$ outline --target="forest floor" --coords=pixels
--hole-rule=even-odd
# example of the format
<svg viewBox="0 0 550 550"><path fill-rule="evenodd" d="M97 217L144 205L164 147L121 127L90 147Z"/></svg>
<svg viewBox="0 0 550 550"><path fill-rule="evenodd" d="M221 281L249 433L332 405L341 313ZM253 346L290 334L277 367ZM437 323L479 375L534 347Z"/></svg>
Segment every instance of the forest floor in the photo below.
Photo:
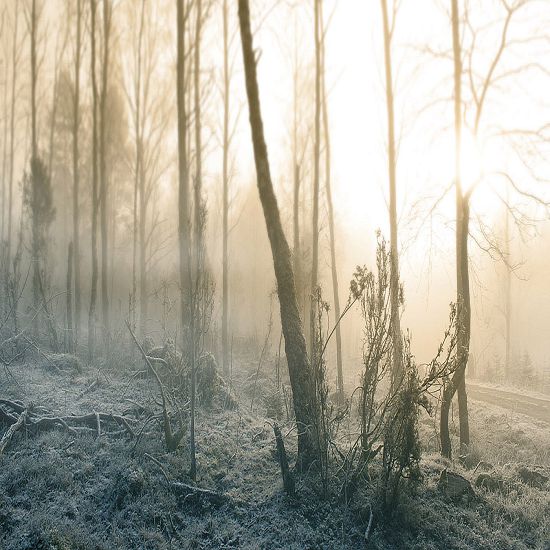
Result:
<svg viewBox="0 0 550 550"><path fill-rule="evenodd" d="M550 477L550 431L545 421L472 398L471 403L472 452L465 461L447 462L438 455L435 419L425 416L421 421L423 482L410 494L405 494L392 519L383 519L377 511L373 487L365 487L348 506L332 495L323 499L314 473L297 477L297 496L291 500L283 491L271 424L273 416L282 415L280 423L291 462L296 456L295 437L280 401L273 403L273 364L266 364L256 381L257 359L244 357L235 362L233 381L239 406L229 411L216 402L209 408L200 407L197 417L197 485L224 497L221 502L179 495L166 479L188 483L188 451L185 443L174 453L165 452L158 420L149 422L138 439L128 437L124 430L112 436L106 427L98 436L93 427L77 435L69 430L19 430L0 459L0 548L4 550L55 549L59 550L216 548L315 549L374 548L449 549L524 548L550 549L550 482L534 483L521 477L522 468ZM0 371L0 398L47 409L49 415L80 415L97 412L125 415L139 433L150 410L159 411L159 398L152 380L130 376L138 366L122 359L107 367L86 369L81 373L53 369L42 357L10 367L13 377ZM492 488L475 487L475 499L452 501L438 490L438 478L445 467L474 482L483 469L499 482ZM367 547L365 537L371 503L375 513ZM452 423L453 445L457 448L457 426Z"/></svg>

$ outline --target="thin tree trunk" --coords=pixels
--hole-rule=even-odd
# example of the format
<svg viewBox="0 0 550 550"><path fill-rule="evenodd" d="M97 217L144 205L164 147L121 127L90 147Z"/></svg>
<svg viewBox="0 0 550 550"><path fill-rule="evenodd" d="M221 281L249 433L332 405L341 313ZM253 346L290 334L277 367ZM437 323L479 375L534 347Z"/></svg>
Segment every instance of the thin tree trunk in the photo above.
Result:
<svg viewBox="0 0 550 550"><path fill-rule="evenodd" d="M80 270L80 238L79 231L80 217L79 194L80 190L79 155L79 137L80 115L80 76L81 54L81 29L82 23L81 10L82 12L81 0L77 0L77 27L76 42L75 65L75 82L73 112L73 220L74 262L74 295L75 300L74 339L75 345L77 345L80 329L81 317L81 293Z"/></svg>
<svg viewBox="0 0 550 550"><path fill-rule="evenodd" d="M314 402L311 390L310 367L297 303L290 249L282 227L277 202L272 183L262 121L255 60L250 23L249 0L239 0L239 17L249 114L259 194L262 205L271 247L280 305L281 323L285 340L285 347L293 396L295 414L298 427L298 456L299 466L305 467L313 462L317 456L315 430L316 423Z"/></svg>
<svg viewBox="0 0 550 550"><path fill-rule="evenodd" d="M146 300L145 263L145 218L143 214L145 201L144 192L144 180L142 170L142 158L143 150L141 124L141 80L142 48L145 7L145 0L142 0L141 6L139 36L138 35L137 70L135 89L135 124L136 146L134 200L133 215L134 219L133 236L133 259L132 292L134 323L135 325L137 285L137 244L139 231L140 261L140 336L145 337L146 327L147 308L143 303L144 297ZM138 226L138 195L140 199L140 213Z"/></svg>
<svg viewBox="0 0 550 550"><path fill-rule="evenodd" d="M111 11L110 0L103 0L103 49L102 82L100 102L99 170L100 184L100 222L101 244L101 284L102 316L105 342L107 342L110 334L110 322L108 280L108 192L106 148L107 104L108 89L109 59L111 20Z"/></svg>
<svg viewBox="0 0 550 550"><path fill-rule="evenodd" d="M2 186L1 195L2 205L1 220L0 243L2 250L2 258L4 266L7 265L5 259L4 254L5 250L4 245L5 241L6 219L6 202L7 158L8 126L8 87L7 83L8 75L8 64L5 62L4 73L4 95L3 100L4 106L3 121L4 125L3 140L2 169Z"/></svg>
<svg viewBox="0 0 550 550"><path fill-rule="evenodd" d="M319 226L319 194L320 150L320 138L321 90L320 85L321 73L319 17L319 4L320 0L314 0L314 34L315 56L315 93L314 140L314 160L312 224L312 263L310 293L310 353L312 364L317 361L315 340L316 338L316 313L313 300L318 284L318 248Z"/></svg>
<svg viewBox="0 0 550 550"><path fill-rule="evenodd" d="M385 71L387 116L388 130L388 158L389 192L390 242L391 261L390 282L391 314L393 349L393 361L392 378L395 383L399 383L403 375L402 345L399 308L400 304L398 245L397 211L396 200L396 155L395 132L394 101L391 50L391 35L387 4L387 0L381 0L383 21Z"/></svg>
<svg viewBox="0 0 550 550"><path fill-rule="evenodd" d="M16 0L15 7L15 15L13 35L12 52L11 106L10 113L10 165L9 178L8 201L7 245L7 261L9 266L11 260L12 223L13 215L13 175L14 171L15 121L16 93L17 65L17 51L18 17L19 13L18 0Z"/></svg>
<svg viewBox="0 0 550 550"><path fill-rule="evenodd" d="M193 306L191 322L191 349L192 353L191 368L190 425L190 475L192 479L196 478L195 420L196 390L196 364L198 357L199 336L198 326L201 314L198 295L203 265L202 254L203 250L202 219L203 214L202 195L202 150L201 127L201 95L200 80L201 60L200 56L201 46L202 0L196 0L196 22L194 52L194 104L195 154L196 166L194 188L194 266L193 272L194 280L191 302Z"/></svg>
<svg viewBox="0 0 550 550"><path fill-rule="evenodd" d="M229 96L230 92L229 57L228 12L228 0L223 0L223 43L224 47L223 68L223 77L224 81L223 96L224 105L223 126L223 165L222 169L223 191L223 207L222 268L222 358L223 372L226 377L229 373L229 337L228 332L229 302L228 261L228 235L229 229L228 225L229 209L229 176L228 172L229 154Z"/></svg>
<svg viewBox="0 0 550 550"><path fill-rule="evenodd" d="M73 243L70 241L68 248L67 276L66 283L66 306L67 328L67 335L66 348L69 353L75 352L74 351L73 317L72 312L72 278L73 256Z"/></svg>
<svg viewBox="0 0 550 550"><path fill-rule="evenodd" d="M185 25L187 17L183 0L177 0L177 98L178 120L178 150L179 172L179 196L178 200L179 212L179 249L180 271L180 309L183 338L183 348L190 351L190 359L192 367L192 393L194 393L194 365L195 361L194 352L195 347L194 336L194 304L192 286L192 274L190 239L189 200L189 179L187 145L187 120L185 78ZM196 464L194 444L194 409L191 413L192 421L191 431L193 439L190 443L191 449L191 472L193 478L196 474Z"/></svg>
<svg viewBox="0 0 550 550"><path fill-rule="evenodd" d="M464 377L468 359L470 335L470 304L468 258L469 211L468 197L463 194L461 179L461 144L462 122L461 80L462 72L461 51L459 31L459 16L457 0L451 0L454 71L455 162L456 220L456 259L457 281L457 367L451 379L443 391L440 418L440 427L441 449L442 455L450 458L452 450L449 429L449 413L453 395L458 389L460 434L461 447L469 446L469 433L466 390Z"/></svg>
<svg viewBox="0 0 550 550"><path fill-rule="evenodd" d="M325 76L326 78L325 53L325 31L323 21L322 5L321 4L320 15L320 27L322 36L321 45L321 83L323 127L325 142L325 175L326 181L325 185L329 223L330 246L331 252L331 269L333 292L334 307L336 348L337 354L337 390L338 398L342 401L344 392L343 383L343 372L342 349L341 327L339 322L341 313L338 283L338 274L336 252L335 233L334 214L331 185L331 149L328 114L328 107Z"/></svg>
<svg viewBox="0 0 550 550"><path fill-rule="evenodd" d="M36 175L34 167L38 160L37 127L36 91L37 71L36 39L37 29L37 21L36 0L32 0L31 11L30 31L31 57L31 142L32 146L31 163L31 169L32 205L37 204L37 186ZM33 273L33 306L36 312L40 306L40 272L39 249L38 221L34 215L32 217L32 251ZM38 316L34 316L33 325L33 331L35 338L38 336Z"/></svg>
<svg viewBox="0 0 550 550"><path fill-rule="evenodd" d="M187 274L190 262L189 233L189 179L187 145L187 120L185 82L185 22L187 17L183 0L177 0L177 102L178 124L178 165L179 171L178 194L178 218L180 274L180 308L182 331L184 335L184 343L187 336L190 312L189 302L190 294L190 287Z"/></svg>
<svg viewBox="0 0 550 550"><path fill-rule="evenodd" d="M90 303L88 325L88 345L89 361L93 359L95 348L95 333L96 313L97 291L98 267L97 232L98 196L98 176L97 172L98 154L97 113L97 108L98 98L96 76L96 42L95 38L96 6L96 0L90 0L91 16L91 68L92 90L92 209L91 232L91 245L92 263Z"/></svg>
<svg viewBox="0 0 550 550"><path fill-rule="evenodd" d="M510 241L510 217L508 207L505 210L505 266L506 271L505 276L506 277L505 284L505 355L504 376L505 380L509 380L511 373L511 310L512 306L511 301L511 291L512 277ZM509 205L509 189L507 186L507 191L506 204Z"/></svg>

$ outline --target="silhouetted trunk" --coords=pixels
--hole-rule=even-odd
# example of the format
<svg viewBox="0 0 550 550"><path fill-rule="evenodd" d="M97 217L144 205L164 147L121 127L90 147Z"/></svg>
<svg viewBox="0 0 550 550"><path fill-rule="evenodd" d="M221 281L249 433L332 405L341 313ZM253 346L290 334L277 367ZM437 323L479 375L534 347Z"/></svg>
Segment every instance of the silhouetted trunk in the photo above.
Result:
<svg viewBox="0 0 550 550"><path fill-rule="evenodd" d="M313 303L313 297L316 291L318 283L318 247L319 225L319 200L320 144L320 129L321 93L320 82L321 76L320 57L319 0L314 0L314 36L315 58L315 105L314 128L314 165L312 207L312 263L310 293L310 353L312 364L316 364L317 358L316 347L315 343L317 331L316 330L316 309Z"/></svg>
<svg viewBox="0 0 550 550"><path fill-rule="evenodd" d="M248 0L239 0L239 17L249 114L257 177L257 182L272 253L280 305L281 321L285 342L285 348L293 394L294 408L298 429L298 453L299 465L304 468L316 458L315 410L311 386L310 367L297 303L290 250L281 223L277 202L272 183L262 121L256 69L250 24L250 17Z"/></svg>
<svg viewBox="0 0 550 550"><path fill-rule="evenodd" d="M110 0L103 0L103 48L102 81L100 104L99 170L100 184L100 198L101 260L101 283L102 317L105 341L107 342L110 334L110 320L108 288L108 194L106 141L108 84L111 17L111 11Z"/></svg>
<svg viewBox="0 0 550 550"><path fill-rule="evenodd" d="M391 48L391 36L387 5L387 0L381 0L383 23L385 70L386 96L388 135L388 158L389 192L390 244L391 259L390 282L391 316L393 347L393 361L392 378L397 384L403 376L402 345L399 308L400 304L399 263L398 256L398 238L396 192L396 155L395 132L394 102Z"/></svg>
<svg viewBox="0 0 550 550"><path fill-rule="evenodd" d="M327 203L329 227L331 258L331 270L333 291L336 345L337 359L337 393L340 400L343 398L343 375L342 346L341 329L339 321L341 313L339 296L338 281L338 274L336 252L334 214L331 184L331 147L329 130L328 109L325 76L326 76L325 57L325 30L323 22L322 4L320 10L320 27L322 36L321 47L321 74L323 129L325 141L325 175L326 181L325 186Z"/></svg>
<svg viewBox="0 0 550 550"><path fill-rule="evenodd" d="M457 0L451 0L454 73L455 161L456 221L456 259L457 281L457 367L451 379L443 390L440 418L441 453L450 459L452 451L449 430L449 412L454 393L458 390L460 434L461 447L467 447L469 443L469 432L467 402L465 383L465 371L468 359L470 338L470 303L468 257L469 209L468 198L462 191L460 163L461 151L462 116L461 84L462 68L459 29L459 16Z"/></svg>
<svg viewBox="0 0 550 550"><path fill-rule="evenodd" d="M96 0L90 0L91 18L90 30L91 36L91 68L92 90L92 208L91 231L91 248L92 262L91 285L90 303L88 325L88 345L89 361L93 359L95 348L95 334L97 291L98 267L97 234L98 192L98 176L97 172L98 154L97 115L98 98L96 76L96 39L95 35L96 9Z"/></svg>
<svg viewBox="0 0 550 550"><path fill-rule="evenodd" d="M80 246L79 229L80 219L79 196L80 178L79 169L79 138L80 114L80 76L81 54L81 27L82 23L81 10L81 0L77 0L77 23L75 62L75 78L73 112L73 126L72 130L73 136L73 230L74 252L74 297L75 307L74 330L74 340L76 345L80 329L81 317L80 254Z"/></svg>
<svg viewBox="0 0 550 550"><path fill-rule="evenodd" d="M223 0L223 93L224 110L223 117L223 158L222 175L223 195L222 200L223 218L222 222L223 226L222 233L222 358L223 372L226 377L229 375L229 343L228 324L229 310L228 253L228 237L229 229L228 225L229 209L229 176L228 172L229 154L229 97L230 93L229 62L228 8L228 0Z"/></svg>

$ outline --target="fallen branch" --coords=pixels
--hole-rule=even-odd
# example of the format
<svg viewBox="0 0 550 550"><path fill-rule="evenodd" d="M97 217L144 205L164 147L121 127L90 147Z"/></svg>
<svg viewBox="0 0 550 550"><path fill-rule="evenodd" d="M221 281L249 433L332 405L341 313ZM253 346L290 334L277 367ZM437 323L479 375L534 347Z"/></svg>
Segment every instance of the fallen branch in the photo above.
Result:
<svg viewBox="0 0 550 550"><path fill-rule="evenodd" d="M219 507L223 506L229 499L224 495L210 490L187 484L182 482L172 481L169 485L171 489L175 492L178 497L183 498L183 503L190 501L197 503L205 500L214 506Z"/></svg>
<svg viewBox="0 0 550 550"><path fill-rule="evenodd" d="M179 445L183 437L184 433L183 427L175 433L173 433L168 413L164 386L149 357L137 339L127 319L126 321L126 325L136 346L139 350L148 368L154 376L158 384L162 400L164 429L165 441L166 447L168 451L175 451Z"/></svg>
<svg viewBox="0 0 550 550"><path fill-rule="evenodd" d="M205 500L214 506L219 507L223 506L228 501L228 497L224 495L211 490L191 485L181 482L171 480L168 474L160 461L146 452L144 456L156 464L160 469L168 485L177 496L183 499L183 503L190 501L192 501L196 504Z"/></svg>
<svg viewBox="0 0 550 550"><path fill-rule="evenodd" d="M19 416L14 424L11 425L4 435L0 441L0 456L2 455L5 449L11 441L13 436L25 423L28 413L28 409L25 409Z"/></svg>
<svg viewBox="0 0 550 550"><path fill-rule="evenodd" d="M78 431L87 430L95 432L98 437L102 434L102 422L103 424L103 433L107 435L118 435L122 433L127 433L132 439L135 438L135 433L131 425L131 420L123 416L110 413L95 412L83 415L55 416L49 415L47 411L41 407L33 407L27 414L25 418L25 424L28 429L35 430L51 429L61 427L70 433L76 435ZM27 410L24 406L17 402L10 401L5 399L0 399L0 421L11 426L17 423L22 413ZM112 431L107 431L105 427L114 424L122 428L122 430ZM44 412L42 416L36 414L40 411Z"/></svg>

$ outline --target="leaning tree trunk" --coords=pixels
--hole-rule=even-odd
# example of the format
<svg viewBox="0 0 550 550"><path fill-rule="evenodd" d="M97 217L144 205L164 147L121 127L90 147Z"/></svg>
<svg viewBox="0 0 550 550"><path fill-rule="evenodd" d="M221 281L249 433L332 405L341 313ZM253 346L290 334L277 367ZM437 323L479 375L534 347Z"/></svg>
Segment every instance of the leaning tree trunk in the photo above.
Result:
<svg viewBox="0 0 550 550"><path fill-rule="evenodd" d="M277 202L272 183L262 121L256 67L250 25L249 0L239 0L239 17L246 85L249 108L249 115L257 176L257 182L273 258L280 308L281 320L293 397L295 414L298 427L298 448L299 466L304 467L312 463L316 456L315 411L313 396L310 389L311 383L310 367L297 303L290 249L282 227Z"/></svg>

